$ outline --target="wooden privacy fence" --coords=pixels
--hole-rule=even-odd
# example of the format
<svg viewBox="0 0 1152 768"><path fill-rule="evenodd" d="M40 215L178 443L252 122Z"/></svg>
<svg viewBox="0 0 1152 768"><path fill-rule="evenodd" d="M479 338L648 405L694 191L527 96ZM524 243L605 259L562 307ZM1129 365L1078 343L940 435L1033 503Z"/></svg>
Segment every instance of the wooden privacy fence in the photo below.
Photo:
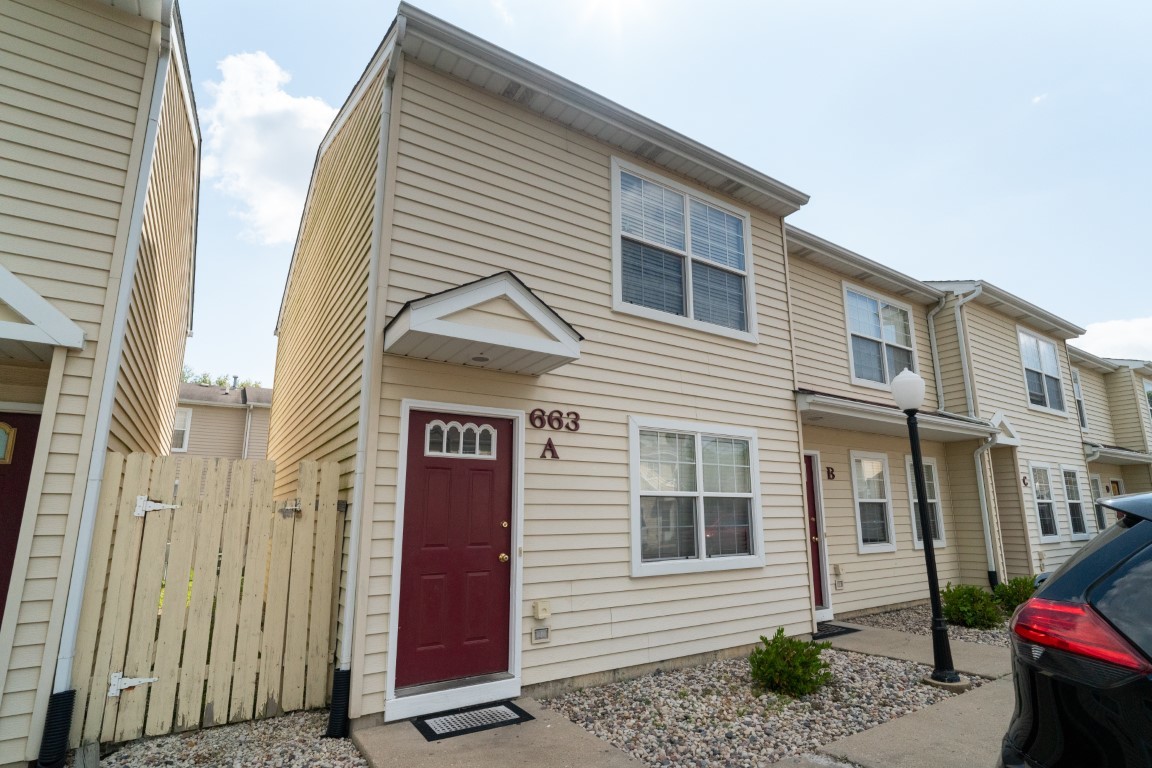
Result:
<svg viewBox="0 0 1152 768"><path fill-rule="evenodd" d="M73 675L76 700L69 743L114 742L270 716L297 709L326 705L332 657L338 536L342 524L338 501L338 464L301 463L297 504L273 502L274 466L272 462L109 454L93 539Z"/></svg>

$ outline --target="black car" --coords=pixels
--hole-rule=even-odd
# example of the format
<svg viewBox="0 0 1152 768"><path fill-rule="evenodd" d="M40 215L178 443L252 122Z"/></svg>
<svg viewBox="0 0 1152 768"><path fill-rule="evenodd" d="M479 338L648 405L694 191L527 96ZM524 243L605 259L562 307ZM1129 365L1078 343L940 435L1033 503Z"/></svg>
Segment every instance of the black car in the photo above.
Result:
<svg viewBox="0 0 1152 768"><path fill-rule="evenodd" d="M1002 747L1001 768L1152 768L1152 492L1100 501L1120 514L1117 521L1079 551L1045 581L1032 598L1020 606L1011 620L1011 632L1016 708Z"/></svg>

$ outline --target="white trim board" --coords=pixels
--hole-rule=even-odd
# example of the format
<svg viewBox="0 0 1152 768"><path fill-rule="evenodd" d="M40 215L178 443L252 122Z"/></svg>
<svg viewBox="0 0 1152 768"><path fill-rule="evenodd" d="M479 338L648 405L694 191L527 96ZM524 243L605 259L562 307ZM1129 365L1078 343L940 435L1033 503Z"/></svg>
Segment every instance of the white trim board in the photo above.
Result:
<svg viewBox="0 0 1152 768"><path fill-rule="evenodd" d="M0 338L78 349L84 348L85 334L74 322L6 268L0 264L0 300L9 305L16 313L25 318L28 322L0 321Z"/></svg>

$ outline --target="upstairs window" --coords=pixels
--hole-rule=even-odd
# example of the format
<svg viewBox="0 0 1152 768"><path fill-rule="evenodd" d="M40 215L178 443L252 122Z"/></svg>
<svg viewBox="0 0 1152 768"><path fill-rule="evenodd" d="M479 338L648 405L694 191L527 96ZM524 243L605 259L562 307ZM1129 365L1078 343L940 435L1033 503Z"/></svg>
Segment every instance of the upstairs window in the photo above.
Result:
<svg viewBox="0 0 1152 768"><path fill-rule="evenodd" d="M186 408L177 408L175 412L173 429L171 443L171 448L172 452L186 452L188 449L192 411Z"/></svg>
<svg viewBox="0 0 1152 768"><path fill-rule="evenodd" d="M619 310L750 339L755 325L751 299L751 277L748 215L681 185L652 177L615 160L615 216L618 289L615 306Z"/></svg>
<svg viewBox="0 0 1152 768"><path fill-rule="evenodd" d="M1056 345L1052 342L1034 335L1021 329L1018 334L1020 348L1029 400L1031 405L1058 411L1065 411L1059 362Z"/></svg>
<svg viewBox="0 0 1152 768"><path fill-rule="evenodd" d="M845 301L850 344L849 349L853 383L885 386L905 368L915 371L911 316L909 309L891 303L855 288L845 287Z"/></svg>

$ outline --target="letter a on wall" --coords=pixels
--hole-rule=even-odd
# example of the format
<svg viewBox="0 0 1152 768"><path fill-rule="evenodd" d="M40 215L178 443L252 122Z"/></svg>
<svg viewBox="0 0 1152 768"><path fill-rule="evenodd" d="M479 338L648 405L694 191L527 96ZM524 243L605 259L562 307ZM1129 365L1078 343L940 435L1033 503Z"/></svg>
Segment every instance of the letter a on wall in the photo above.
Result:
<svg viewBox="0 0 1152 768"><path fill-rule="evenodd" d="M552 439L550 437L546 443L540 456L540 458L544 458L559 459L559 455Z"/></svg>

